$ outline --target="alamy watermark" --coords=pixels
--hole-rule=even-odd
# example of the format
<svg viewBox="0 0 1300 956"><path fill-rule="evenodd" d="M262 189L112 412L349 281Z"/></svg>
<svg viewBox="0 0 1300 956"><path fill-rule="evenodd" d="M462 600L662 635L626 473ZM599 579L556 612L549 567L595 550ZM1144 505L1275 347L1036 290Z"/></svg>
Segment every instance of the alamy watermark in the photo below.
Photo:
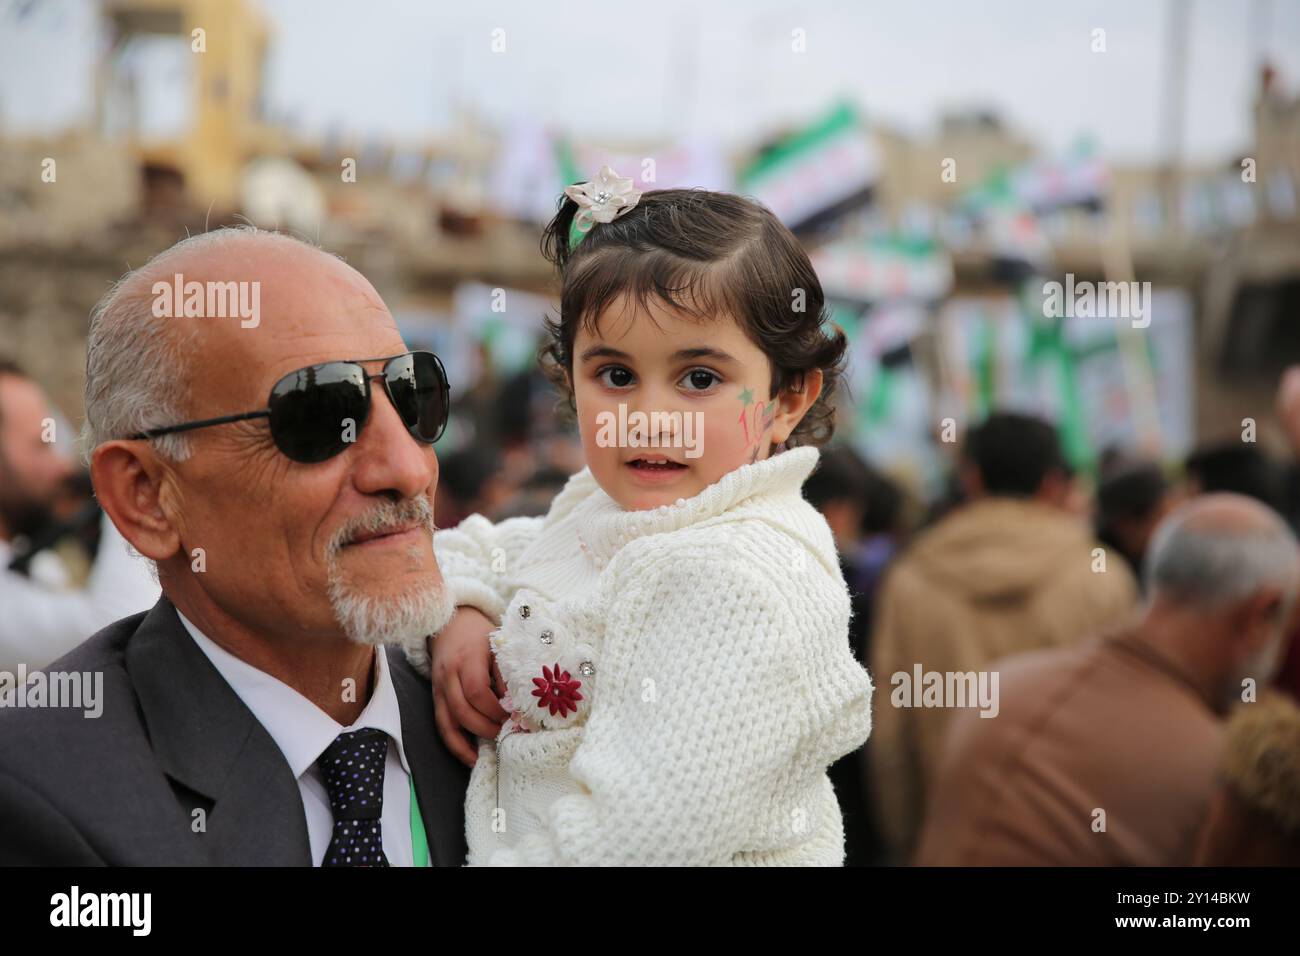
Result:
<svg viewBox="0 0 1300 956"><path fill-rule="evenodd" d="M159 318L239 318L241 328L256 328L260 323L260 281L186 281L181 273L175 273L172 282L162 280L154 282L151 288L153 296L152 314Z"/></svg>
<svg viewBox="0 0 1300 956"><path fill-rule="evenodd" d="M999 712L999 673L995 671L942 672L924 671L921 664L916 663L912 672L898 671L891 676L891 704L897 708L979 708L981 718L994 718Z"/></svg>
<svg viewBox="0 0 1300 956"><path fill-rule="evenodd" d="M54 927L118 927L131 929L134 936L149 936L151 931L151 911L152 895L148 892L81 892L78 885L72 885L68 893L55 893L51 898L50 925Z"/></svg>
<svg viewBox="0 0 1300 956"><path fill-rule="evenodd" d="M1064 284L1054 281L1046 282L1043 287L1043 316L1049 318L1121 318L1130 319L1134 328L1147 328L1151 321L1151 283L1147 281L1102 282L1076 281L1073 273L1066 273Z"/></svg>
<svg viewBox="0 0 1300 956"><path fill-rule="evenodd" d="M103 711L103 673L99 672L36 671L29 676L26 664L19 663L16 672L0 671L0 708L70 708L83 710L85 718L93 719L100 717Z"/></svg>
<svg viewBox="0 0 1300 956"><path fill-rule="evenodd" d="M629 413L625 404L620 402L617 413L606 410L596 415L597 432L596 439L598 447L639 448L656 448L667 447L684 449L686 458L699 458L703 453L704 414L699 411L685 413L678 411L666 412L656 411L648 413L639 411Z"/></svg>

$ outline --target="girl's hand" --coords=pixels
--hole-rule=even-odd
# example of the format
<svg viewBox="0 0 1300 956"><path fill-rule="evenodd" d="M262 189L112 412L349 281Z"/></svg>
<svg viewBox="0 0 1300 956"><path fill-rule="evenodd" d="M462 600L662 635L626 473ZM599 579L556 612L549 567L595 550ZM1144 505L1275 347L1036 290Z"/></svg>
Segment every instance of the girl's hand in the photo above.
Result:
<svg viewBox="0 0 1300 956"><path fill-rule="evenodd" d="M467 766L473 766L477 758L476 747L466 736L466 732L492 740L508 716L498 701L494 683L502 683L490 649L489 636L497 625L475 608L464 606L458 608L450 623L431 640L431 680L437 728L448 749Z"/></svg>

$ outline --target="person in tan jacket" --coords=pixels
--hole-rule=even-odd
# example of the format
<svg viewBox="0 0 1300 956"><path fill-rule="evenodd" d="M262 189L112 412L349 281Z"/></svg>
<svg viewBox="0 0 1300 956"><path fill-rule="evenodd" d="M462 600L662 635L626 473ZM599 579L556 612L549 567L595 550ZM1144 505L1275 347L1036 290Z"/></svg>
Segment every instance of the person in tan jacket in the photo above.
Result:
<svg viewBox="0 0 1300 956"><path fill-rule="evenodd" d="M939 679L948 687L962 674L972 681L995 660L1016 652L1066 646L1123 620L1137 607L1137 585L1123 559L1100 548L1086 522L1068 506L1069 483L1056 429L1042 420L1018 414L996 413L971 430L963 446L959 475L967 501L917 538L911 549L886 573L871 641L870 668L879 689L867 764L878 826L890 863L907 863L916 844L947 724L958 701L926 700L916 684Z"/></svg>
<svg viewBox="0 0 1300 956"><path fill-rule="evenodd" d="M1290 528L1268 508L1241 495L1215 494L1199 498L1175 512L1155 533L1147 567L1149 602L1139 623L1071 647L1022 655L993 665L1001 672L1000 714L992 721L964 712L953 719L915 861L919 865L1049 865L1166 866L1191 864L1218 784L1224 749L1223 715L1262 706L1247 702L1276 672L1300 581L1300 552ZM1225 856L1246 844L1239 818L1225 814L1216 844Z"/></svg>

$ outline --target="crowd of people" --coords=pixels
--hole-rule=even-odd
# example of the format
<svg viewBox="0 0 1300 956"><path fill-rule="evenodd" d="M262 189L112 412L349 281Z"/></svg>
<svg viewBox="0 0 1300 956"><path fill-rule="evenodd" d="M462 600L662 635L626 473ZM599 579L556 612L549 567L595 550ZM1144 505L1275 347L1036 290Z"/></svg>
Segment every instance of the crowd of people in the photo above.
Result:
<svg viewBox="0 0 1300 956"><path fill-rule="evenodd" d="M810 482L807 491L832 522L859 610L853 631L878 687L872 737L833 771L846 811L850 863L945 865L1145 865L1297 863L1300 844L1294 809L1300 805L1300 615L1296 614L1297 558L1290 490L1297 487L1294 468L1251 445L1206 447L1191 455L1179 477L1155 462L1108 454L1091 498L1065 462L1052 424L1031 416L999 411L968 431L954 469L954 495L908 534L894 522L900 490L882 494L878 478L847 448L827 452L828 471L843 476L833 489ZM915 673L997 675L996 713L981 712L972 701L943 699L922 707L891 691ZM1284 418L1293 412L1284 395L1278 406Z"/></svg>

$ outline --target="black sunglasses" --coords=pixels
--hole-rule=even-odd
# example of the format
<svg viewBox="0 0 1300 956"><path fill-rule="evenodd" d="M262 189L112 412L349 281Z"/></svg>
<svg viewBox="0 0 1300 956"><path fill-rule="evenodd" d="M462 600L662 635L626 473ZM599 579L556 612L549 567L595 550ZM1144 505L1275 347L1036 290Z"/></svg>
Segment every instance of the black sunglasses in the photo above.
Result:
<svg viewBox="0 0 1300 956"><path fill-rule="evenodd" d="M317 463L338 455L358 437L370 414L372 379L380 381L411 436L425 444L435 443L444 432L449 414L449 385L443 364L433 352L414 351L386 359L364 359L329 362L300 369L283 377L273 386L266 409L157 428L133 435L132 439L149 439L169 434L262 417L268 418L271 435L278 449L294 462ZM370 375L361 363L385 361L382 374ZM352 434L348 438L347 421L352 423Z"/></svg>

